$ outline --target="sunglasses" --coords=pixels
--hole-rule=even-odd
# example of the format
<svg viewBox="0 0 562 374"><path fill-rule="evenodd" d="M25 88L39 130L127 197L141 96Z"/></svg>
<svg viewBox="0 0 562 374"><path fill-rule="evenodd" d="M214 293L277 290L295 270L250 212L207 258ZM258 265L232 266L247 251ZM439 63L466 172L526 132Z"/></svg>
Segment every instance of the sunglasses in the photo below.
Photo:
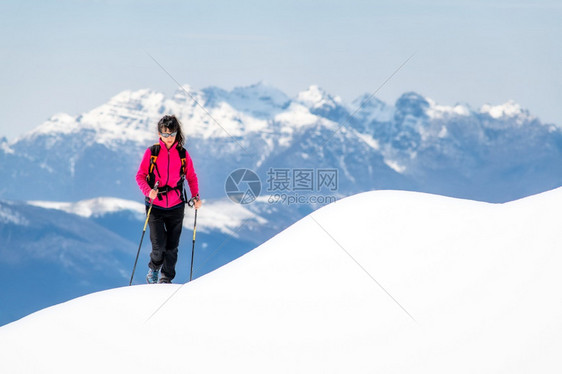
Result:
<svg viewBox="0 0 562 374"><path fill-rule="evenodd" d="M162 133L161 131L160 135L165 138L171 137L175 137L177 134L177 132L167 133Z"/></svg>

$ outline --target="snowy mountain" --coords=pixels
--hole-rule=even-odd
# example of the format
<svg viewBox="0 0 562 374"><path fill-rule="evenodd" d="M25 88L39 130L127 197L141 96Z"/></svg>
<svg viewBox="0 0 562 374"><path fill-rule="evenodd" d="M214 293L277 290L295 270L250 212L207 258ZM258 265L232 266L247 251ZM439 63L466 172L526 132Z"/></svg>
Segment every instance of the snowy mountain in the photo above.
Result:
<svg viewBox="0 0 562 374"><path fill-rule="evenodd" d="M410 192L384 191L362 193L323 207L237 260L186 285L159 285L127 287L93 294L43 310L14 323L0 327L0 351L4 352L2 366L11 373L98 373L104 371L151 373L162 369L162 360L153 358L166 356L166 371L175 372L216 373L220 372L277 373L346 372L361 373L386 372L415 373L559 373L562 369L559 353L562 348L562 300L557 297L562 256L558 226L561 219L562 188L509 203L492 204Z"/></svg>
<svg viewBox="0 0 562 374"><path fill-rule="evenodd" d="M317 86L312 86L290 99L276 88L260 83L247 87L239 87L229 91L214 87L196 91L186 84L171 97L150 90L124 91L101 106L76 117L58 113L33 131L12 142L0 141L0 162L11 183L0 187L0 198L15 200L75 201L105 196L134 200L140 197L133 177L145 147L156 141L155 124L165 113L174 113L183 121L190 151L201 179L202 195L211 199L224 197L224 182L230 173L239 168L260 169L260 179L267 180L266 171L273 167L296 168L334 168L339 170L341 184L338 192L343 196L375 188L394 188L429 192L493 202L508 201L562 185L562 167L559 161L562 147L562 129L553 125L545 125L514 102L494 106L486 105L476 111L461 103L451 107L441 105L416 93L404 93L392 107L369 95L363 95L349 105Z"/></svg>

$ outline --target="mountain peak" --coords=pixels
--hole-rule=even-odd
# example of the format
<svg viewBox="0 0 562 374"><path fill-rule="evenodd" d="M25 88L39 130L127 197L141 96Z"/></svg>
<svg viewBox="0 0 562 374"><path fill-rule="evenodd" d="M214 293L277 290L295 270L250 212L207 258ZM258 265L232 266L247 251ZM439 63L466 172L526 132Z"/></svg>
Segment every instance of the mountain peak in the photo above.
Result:
<svg viewBox="0 0 562 374"><path fill-rule="evenodd" d="M414 92L407 92L400 96L396 102L395 107L396 108L395 119L400 122L407 116L411 116L417 118L427 117L426 111L429 109L430 105L427 99L419 94Z"/></svg>
<svg viewBox="0 0 562 374"><path fill-rule="evenodd" d="M381 100L373 96L369 93L365 93L352 101L352 105L348 109L350 113L356 113L356 116L369 123L374 120L385 122L391 121L394 111L394 109Z"/></svg>
<svg viewBox="0 0 562 374"><path fill-rule="evenodd" d="M480 113L487 114L491 117L495 119L499 119L503 117L512 118L518 117L524 119L533 119L528 110L524 109L518 104L512 100L507 101L509 102L495 106L488 104L483 105L480 110Z"/></svg>
<svg viewBox="0 0 562 374"><path fill-rule="evenodd" d="M432 118L442 118L448 116L467 116L472 113L471 109L467 105L461 104L456 104L453 106L441 105L437 104L434 100L427 98L427 102L429 103L429 107L427 110L427 114Z"/></svg>
<svg viewBox="0 0 562 374"><path fill-rule="evenodd" d="M399 97L395 104L397 109L402 109L408 107L415 107L420 109L429 107L429 103L427 99L423 96L415 92L406 92Z"/></svg>
<svg viewBox="0 0 562 374"><path fill-rule="evenodd" d="M252 100L257 100L270 102L270 104L277 106L281 106L286 104L289 100L286 94L280 90L262 81L256 83L249 86L236 87L230 92L233 96L241 98L246 98Z"/></svg>
<svg viewBox="0 0 562 374"><path fill-rule="evenodd" d="M334 108L339 105L341 105L341 100L338 96L334 97L329 94L323 89L317 85L311 85L307 90L299 92L295 100L312 109L325 108Z"/></svg>
<svg viewBox="0 0 562 374"><path fill-rule="evenodd" d="M49 118L48 120L35 129L28 134L33 135L41 135L51 133L57 133L68 134L76 130L76 118L68 114L64 113L57 113Z"/></svg>
<svg viewBox="0 0 562 374"><path fill-rule="evenodd" d="M9 147L9 143L6 137L1 137L0 140L0 151L2 151L7 154L12 154L15 152Z"/></svg>
<svg viewBox="0 0 562 374"><path fill-rule="evenodd" d="M285 108L290 100L286 94L280 90L261 81L248 86L238 86L229 91L216 87L209 87L202 90L206 98L206 104L210 106L217 106L224 102L237 110L254 116L260 119L270 118Z"/></svg>
<svg viewBox="0 0 562 374"><path fill-rule="evenodd" d="M137 90L125 90L112 97L109 101L109 103L115 105L119 105L133 101L145 100L152 97L157 96L162 96L162 94L158 92L148 89L139 89Z"/></svg>
<svg viewBox="0 0 562 374"><path fill-rule="evenodd" d="M352 101L352 104L358 107L360 106L363 108L378 108L386 106L386 103L369 93L363 93L365 94L361 95Z"/></svg>
<svg viewBox="0 0 562 374"><path fill-rule="evenodd" d="M184 101L187 99L191 100L189 96L200 96L201 94L200 92L194 89L191 85L187 84L182 84L181 86L177 88L173 96L173 99L177 101Z"/></svg>

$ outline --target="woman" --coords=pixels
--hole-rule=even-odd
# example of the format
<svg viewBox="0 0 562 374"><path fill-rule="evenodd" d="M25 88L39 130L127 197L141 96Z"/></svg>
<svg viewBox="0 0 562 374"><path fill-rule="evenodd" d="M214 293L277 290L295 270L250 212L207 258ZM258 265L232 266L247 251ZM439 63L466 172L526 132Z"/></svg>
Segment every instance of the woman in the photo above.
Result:
<svg viewBox="0 0 562 374"><path fill-rule="evenodd" d="M146 280L149 284L160 283L170 283L176 274L175 267L177 261L178 247L182 228L186 198L183 183L185 179L188 183L195 209L199 209L202 204L199 198L198 189L198 181L190 156L183 147L184 139L180 123L176 117L165 115L158 123L157 128L159 136L159 143L148 148L145 153L136 176L136 180L146 199L147 212L152 201L153 205L148 222L150 230L150 237L152 244L152 251L150 255L149 269Z"/></svg>

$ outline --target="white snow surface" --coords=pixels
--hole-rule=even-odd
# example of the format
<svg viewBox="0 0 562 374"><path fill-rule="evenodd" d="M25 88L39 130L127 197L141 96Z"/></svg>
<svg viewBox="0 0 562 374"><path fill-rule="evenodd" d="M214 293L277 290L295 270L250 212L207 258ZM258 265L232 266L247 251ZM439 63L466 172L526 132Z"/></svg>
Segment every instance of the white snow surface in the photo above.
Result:
<svg viewBox="0 0 562 374"><path fill-rule="evenodd" d="M510 100L503 104L494 106L489 104L486 104L481 107L480 112L489 114L492 118L497 119L504 117L510 118L517 117L521 117L521 119L525 119L530 120L534 118L524 109L518 104L512 100Z"/></svg>
<svg viewBox="0 0 562 374"><path fill-rule="evenodd" d="M411 192L383 191L363 193L341 200L317 210L241 258L186 285L153 285L126 287L85 296L35 313L0 329L0 351L2 355L2 373L152 373L164 371L172 373L491 373L562 373L562 298L560 294L562 256L560 232L562 188L548 192L505 204L490 204Z"/></svg>
<svg viewBox="0 0 562 374"><path fill-rule="evenodd" d="M327 107L334 108L338 105L342 104L341 98L337 96L333 97L317 85L311 85L307 90L299 92L296 99L299 102L310 108L315 108Z"/></svg>
<svg viewBox="0 0 562 374"><path fill-rule="evenodd" d="M435 101L431 99L426 97L426 100L430 105L426 112L429 117L434 118L442 118L448 116L468 116L471 114L471 110L465 105L461 104L457 104L454 106L438 105Z"/></svg>

